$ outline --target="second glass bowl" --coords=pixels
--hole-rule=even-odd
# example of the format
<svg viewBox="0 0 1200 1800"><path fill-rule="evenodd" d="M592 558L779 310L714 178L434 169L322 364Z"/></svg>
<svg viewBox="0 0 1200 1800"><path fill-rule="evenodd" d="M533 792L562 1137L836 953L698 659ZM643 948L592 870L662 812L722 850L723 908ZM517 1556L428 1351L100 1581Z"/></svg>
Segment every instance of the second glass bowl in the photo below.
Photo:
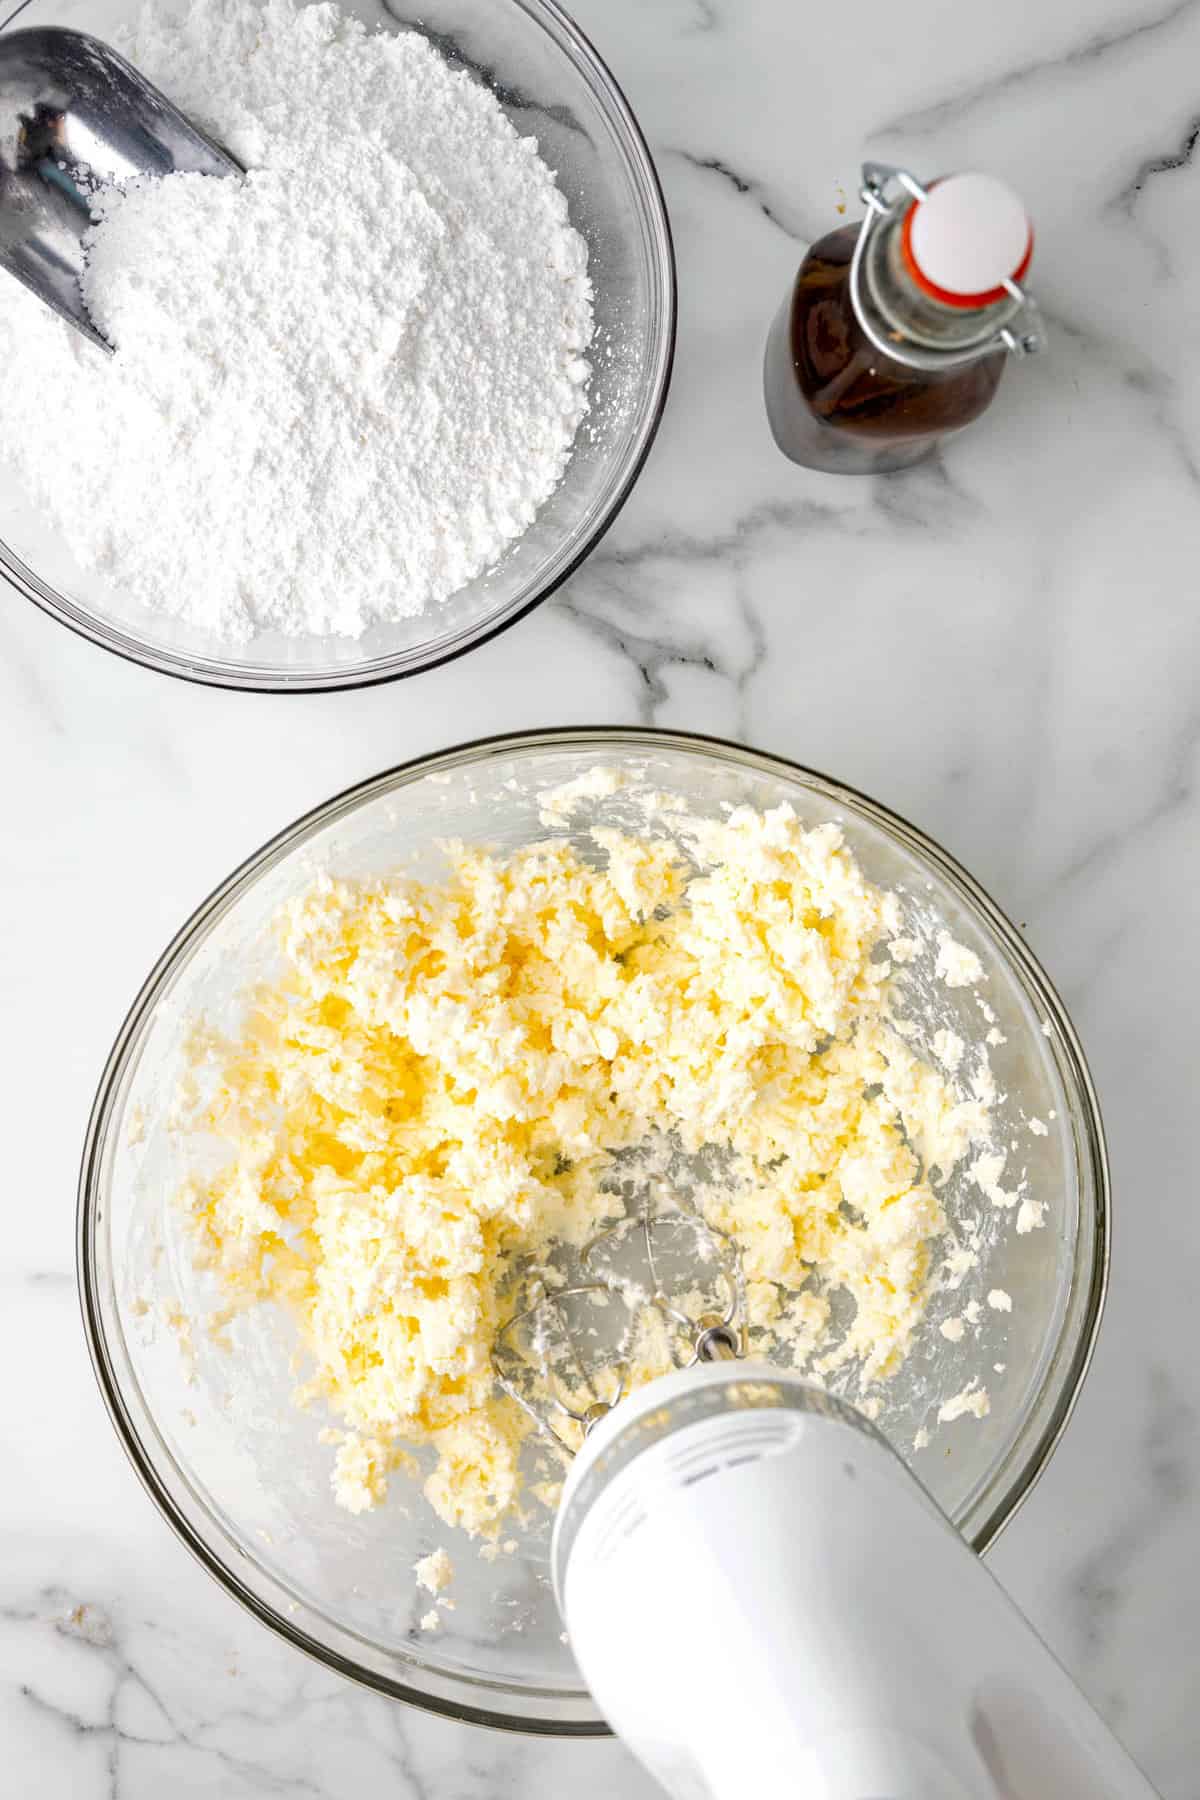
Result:
<svg viewBox="0 0 1200 1800"><path fill-rule="evenodd" d="M572 222L588 241L597 331L591 354L590 404L562 480L529 529L493 567L439 606L412 619L375 627L360 640L265 635L236 650L124 600L97 576L80 569L61 540L9 479L0 485L0 573L37 605L97 644L162 672L229 688L299 692L359 686L417 672L466 652L514 622L557 588L590 553L626 500L646 458L665 404L673 356L676 307L674 263L667 215L653 163L627 101L591 44L553 0L426 0L411 8L394 0L339 0L343 10L382 30L422 30L452 62L466 67L495 91L519 131L535 137L569 204ZM137 10L137 0L26 0L6 22L18 26L71 26L105 39Z"/></svg>

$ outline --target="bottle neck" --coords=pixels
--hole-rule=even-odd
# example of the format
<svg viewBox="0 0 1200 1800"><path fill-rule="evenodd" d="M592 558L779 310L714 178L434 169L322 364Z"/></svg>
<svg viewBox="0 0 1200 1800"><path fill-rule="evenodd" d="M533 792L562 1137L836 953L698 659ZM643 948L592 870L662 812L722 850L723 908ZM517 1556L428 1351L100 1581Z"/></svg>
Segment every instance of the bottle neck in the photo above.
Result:
<svg viewBox="0 0 1200 1800"><path fill-rule="evenodd" d="M999 300L975 309L944 304L919 286L907 262L903 244L904 209L898 209L871 228L864 247L858 297L860 305L873 311L875 327L896 347L899 360L904 360L903 349L907 344L925 355L943 353L956 363L971 359L972 350L980 356L996 352L997 334L1022 310L1022 300L1007 293Z"/></svg>

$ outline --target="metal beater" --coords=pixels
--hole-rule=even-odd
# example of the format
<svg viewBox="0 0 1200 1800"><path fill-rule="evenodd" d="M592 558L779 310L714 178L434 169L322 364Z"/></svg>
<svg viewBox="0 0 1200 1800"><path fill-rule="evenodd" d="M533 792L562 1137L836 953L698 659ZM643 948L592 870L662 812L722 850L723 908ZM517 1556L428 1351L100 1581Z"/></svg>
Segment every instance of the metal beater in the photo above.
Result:
<svg viewBox="0 0 1200 1800"><path fill-rule="evenodd" d="M579 1262L586 1279L555 1287L543 1276L536 1278L526 1301L497 1333L491 1360L498 1383L558 1447L573 1455L582 1437L611 1412L628 1391L634 1342L639 1325L652 1313L662 1322L668 1360L679 1370L744 1354L746 1307L741 1257L735 1242L690 1209L653 1204L605 1229L584 1245ZM695 1313L688 1312L670 1293L664 1266L680 1264L696 1266L712 1291Z"/></svg>

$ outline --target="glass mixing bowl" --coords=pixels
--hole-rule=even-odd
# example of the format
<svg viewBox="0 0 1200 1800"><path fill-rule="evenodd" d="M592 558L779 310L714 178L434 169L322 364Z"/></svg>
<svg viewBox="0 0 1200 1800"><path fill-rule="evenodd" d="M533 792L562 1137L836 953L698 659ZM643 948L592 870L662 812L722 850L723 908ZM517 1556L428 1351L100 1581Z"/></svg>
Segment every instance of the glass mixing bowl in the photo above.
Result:
<svg viewBox="0 0 1200 1800"><path fill-rule="evenodd" d="M229 1350L168 1323L206 1315L219 1297L193 1269L173 1194L196 1152L167 1127L190 1025L201 1012L217 1030L237 1025L245 986L277 966L271 921L281 903L323 870L355 878L401 868L430 876L442 867L439 843L456 837L504 850L546 837L538 796L598 766L616 767L637 784L682 795L693 813L716 817L727 804L792 805L805 824L838 819L868 876L900 892L906 917L924 938L942 925L982 958L987 1000L1007 1041L993 1052L1000 1139L1019 1142L1032 1193L1047 1203L1046 1227L1022 1235L964 1178L948 1188L950 1215L985 1214L985 1253L956 1294L936 1294L908 1361L885 1390L879 1424L971 1543L984 1550L1029 1491L1065 1425L1089 1359L1104 1297L1108 1234L1108 1182L1101 1122L1084 1058L1060 1000L1017 932L962 868L919 831L863 796L803 768L718 741L635 729L544 732L469 745L387 772L328 802L268 843L203 904L156 964L113 1049L93 1110L80 1178L79 1269L87 1333L105 1400L137 1472L181 1538L228 1591L294 1644L374 1688L456 1716L548 1733L585 1734L604 1730L561 1639L545 1560L549 1517L522 1533L515 1553L487 1563L430 1513L417 1486L395 1476L387 1503L358 1518L337 1509L329 1486L330 1452L316 1441L321 1419L292 1405L294 1328L264 1308L236 1320ZM975 1042L986 1028L973 993L934 980L928 944L908 970L920 1046L942 1025ZM454 1610L436 1634L420 1634L412 1563L438 1544L455 1557ZM976 1377L990 1388L991 1413L935 1428L927 1450L912 1447L943 1401ZM940 1334L939 1322L995 1287L1012 1295L1011 1315L983 1306L979 1335L953 1345ZM585 847L592 824L631 820L627 790L580 804L560 830Z"/></svg>
<svg viewBox="0 0 1200 1800"><path fill-rule="evenodd" d="M594 547L624 504L645 461L665 404L674 348L676 292L670 231L659 183L643 137L622 93L585 37L553 0L339 0L342 10L387 30L420 29L455 65L465 65L493 89L521 134L535 136L569 203L572 222L588 240L597 332L591 353L590 405L563 478L529 529L491 569L427 614L373 629L359 640L267 634L236 648L126 601L97 576L80 569L59 537L10 477L0 483L0 571L20 592L93 642L166 673L220 686L273 691L306 691L357 686L414 673L461 654L511 624L563 583ZM139 10L140 0L26 0L4 24L72 26L104 39Z"/></svg>

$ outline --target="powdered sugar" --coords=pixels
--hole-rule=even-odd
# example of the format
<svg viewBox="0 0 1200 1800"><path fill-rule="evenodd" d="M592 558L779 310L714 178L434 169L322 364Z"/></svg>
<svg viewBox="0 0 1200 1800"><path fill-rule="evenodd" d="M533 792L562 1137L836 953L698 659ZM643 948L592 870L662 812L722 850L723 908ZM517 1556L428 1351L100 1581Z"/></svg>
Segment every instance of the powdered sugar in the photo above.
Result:
<svg viewBox="0 0 1200 1800"><path fill-rule="evenodd" d="M224 143L250 171L244 181L178 175L102 200L84 287L89 310L118 350L112 358L86 345L13 282L0 282L0 357L5 367L5 454L78 558L127 596L237 642L262 629L357 636L375 622L416 614L479 575L529 523L560 477L585 408L592 316L585 247L533 139L521 139L491 94L467 74L454 72L418 33L370 35L331 5L279 0L197 0L179 21L152 4L120 49L194 121Z"/></svg>

